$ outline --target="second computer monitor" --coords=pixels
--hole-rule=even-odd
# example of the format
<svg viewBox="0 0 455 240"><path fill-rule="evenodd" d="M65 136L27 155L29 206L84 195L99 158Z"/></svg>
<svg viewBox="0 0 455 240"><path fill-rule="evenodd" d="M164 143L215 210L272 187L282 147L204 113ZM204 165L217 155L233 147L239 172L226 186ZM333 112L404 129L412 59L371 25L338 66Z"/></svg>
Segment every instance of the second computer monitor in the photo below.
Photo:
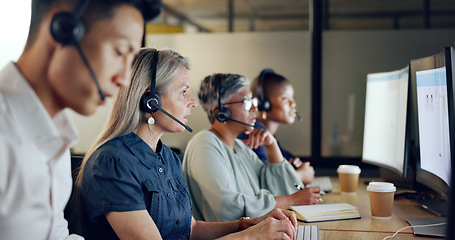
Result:
<svg viewBox="0 0 455 240"><path fill-rule="evenodd" d="M407 66L399 70L388 72L367 74L365 110L363 145L362 161L392 170L400 175L400 177L406 177L407 161L407 121L408 90L409 80L409 67Z"/></svg>

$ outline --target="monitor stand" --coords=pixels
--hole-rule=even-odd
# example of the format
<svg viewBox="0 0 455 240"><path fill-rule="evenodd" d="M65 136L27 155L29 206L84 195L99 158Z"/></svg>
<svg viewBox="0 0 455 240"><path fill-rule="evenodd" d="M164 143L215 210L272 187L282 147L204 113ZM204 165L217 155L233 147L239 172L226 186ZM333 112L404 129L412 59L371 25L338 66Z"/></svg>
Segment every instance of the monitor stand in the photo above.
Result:
<svg viewBox="0 0 455 240"><path fill-rule="evenodd" d="M414 199L413 201L417 202L419 204L425 209L441 217L446 217L448 210L448 205L447 201L440 199Z"/></svg>
<svg viewBox="0 0 455 240"><path fill-rule="evenodd" d="M409 189L413 189L413 185L414 181L413 176L414 174L409 170L408 176L405 178L401 175L396 172L390 170L386 168L381 167L379 170L380 172L380 178L384 179L384 181L394 183L394 185L398 188Z"/></svg>
<svg viewBox="0 0 455 240"><path fill-rule="evenodd" d="M413 228L414 234L417 235L427 236L438 237L445 237L446 233L447 218L440 217L438 218L407 218L406 220L410 223ZM431 225L434 224L440 224L436 226L422 226L425 225ZM418 227L421 226L423 227Z"/></svg>

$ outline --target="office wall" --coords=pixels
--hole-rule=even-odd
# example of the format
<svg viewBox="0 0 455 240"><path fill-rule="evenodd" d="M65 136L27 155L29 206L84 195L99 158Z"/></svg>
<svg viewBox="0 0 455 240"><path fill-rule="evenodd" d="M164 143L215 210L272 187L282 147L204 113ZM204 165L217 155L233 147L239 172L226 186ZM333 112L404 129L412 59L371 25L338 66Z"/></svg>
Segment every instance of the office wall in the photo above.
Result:
<svg viewBox="0 0 455 240"><path fill-rule="evenodd" d="M287 142L289 138L281 137L282 142L290 147L308 155L310 151L310 134L309 130L310 122L310 54L306 51L310 48L309 35L305 32L275 32L271 33L237 33L205 34L157 35L149 35L147 39L147 46L161 48L168 46L179 52L190 59L191 66L190 77L192 81L192 93L196 95L199 88L200 81L206 76L216 72L226 72L242 74L253 80L263 68L271 68L289 79L299 91L295 94L299 112L304 116L304 121L293 124L291 129L282 129L279 134L291 135L299 141ZM189 124L196 132L209 126L206 113L199 107L193 111ZM187 141L192 135L191 133L166 135L164 138L166 143L171 145L177 143L180 148L184 149Z"/></svg>
<svg viewBox="0 0 455 240"><path fill-rule="evenodd" d="M0 32L1 30L0 39L0 70L10 61L16 61L19 57L25 45L29 27L31 14L31 0L17 0L13 1L0 1Z"/></svg>
<svg viewBox="0 0 455 240"><path fill-rule="evenodd" d="M286 77L293 83L298 90L296 97L299 112L305 119L301 122L297 122L290 127L281 129L279 138L287 145L293 149L298 149L297 153L306 155L310 154L310 80L309 51L309 36L307 32L273 32L269 33L241 33L231 34L227 33L207 34L191 34L147 35L146 47L171 48L190 59L191 69L189 73L191 81L191 92L196 98L200 82L204 77L216 72L228 72L242 74L253 80L263 68L272 68ZM80 117L73 113L69 113L74 119L81 133L81 140L74 148L74 152L85 152L101 130L109 110L109 104L100 109L95 115L89 118ZM196 107L192 112L188 124L196 132L209 127L207 116L201 107ZM169 134L163 136L164 144L184 150L188 141L194 133L183 132L185 133ZM291 139L282 136L291 135L299 141L288 141Z"/></svg>
<svg viewBox="0 0 455 240"><path fill-rule="evenodd" d="M323 84L322 103L323 109L322 156L361 156L366 73L388 71L398 69L407 64L409 60L438 52L445 46L453 45L455 37L455 30L417 30L413 31L381 31L323 32ZM234 72L243 74L252 80L262 68L271 67L291 80L295 86L298 109L304 119L303 122L281 127L277 136L283 146L299 156L309 156L311 147L310 74L310 36L308 32L271 32L269 33L222 33L200 34L148 35L146 46L160 48L169 47L189 58L192 68L189 75L192 80L191 92L196 95L199 83L204 76L217 72ZM81 132L81 141L73 148L77 152L85 152L101 130L109 110L108 106L100 109L93 117L86 118L71 114ZM184 149L192 134L186 132L165 135L162 140L169 146ZM209 126L206 114L198 106L192 113L188 123L196 132Z"/></svg>

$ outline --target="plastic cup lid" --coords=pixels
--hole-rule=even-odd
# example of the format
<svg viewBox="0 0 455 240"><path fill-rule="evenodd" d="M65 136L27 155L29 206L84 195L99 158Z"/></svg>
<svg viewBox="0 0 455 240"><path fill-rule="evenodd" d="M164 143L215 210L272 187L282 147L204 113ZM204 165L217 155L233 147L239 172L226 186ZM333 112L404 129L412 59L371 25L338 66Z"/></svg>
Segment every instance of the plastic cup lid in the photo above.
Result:
<svg viewBox="0 0 455 240"><path fill-rule="evenodd" d="M359 167L355 165L340 165L337 170L338 173L355 174L360 174L361 171Z"/></svg>
<svg viewBox="0 0 455 240"><path fill-rule="evenodd" d="M380 192L392 192L396 191L396 188L393 183L383 182L370 182L368 186L367 187L367 191Z"/></svg>

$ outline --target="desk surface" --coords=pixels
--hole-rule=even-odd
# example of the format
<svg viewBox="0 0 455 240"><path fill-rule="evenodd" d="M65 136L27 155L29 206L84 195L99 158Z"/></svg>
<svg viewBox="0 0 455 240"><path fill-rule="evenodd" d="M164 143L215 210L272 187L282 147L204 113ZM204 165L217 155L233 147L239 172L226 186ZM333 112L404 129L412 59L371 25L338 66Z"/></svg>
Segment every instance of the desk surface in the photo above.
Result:
<svg viewBox="0 0 455 240"><path fill-rule="evenodd" d="M406 199L400 199L394 200L392 218L388 220L383 220L373 219L371 216L369 199L365 184L363 183L365 179L360 179L356 195L342 195L337 178L331 178L333 188L332 192L322 196L324 203L348 203L357 207L362 219L323 222L317 223L307 223L299 222L299 224L305 225L318 225L320 230L319 239L382 239L387 236L393 235L398 230L409 225L405 219L419 217L435 217L437 216L424 209L416 203ZM395 238L402 239L436 239L432 238L420 237L413 234L412 227L401 231Z"/></svg>

